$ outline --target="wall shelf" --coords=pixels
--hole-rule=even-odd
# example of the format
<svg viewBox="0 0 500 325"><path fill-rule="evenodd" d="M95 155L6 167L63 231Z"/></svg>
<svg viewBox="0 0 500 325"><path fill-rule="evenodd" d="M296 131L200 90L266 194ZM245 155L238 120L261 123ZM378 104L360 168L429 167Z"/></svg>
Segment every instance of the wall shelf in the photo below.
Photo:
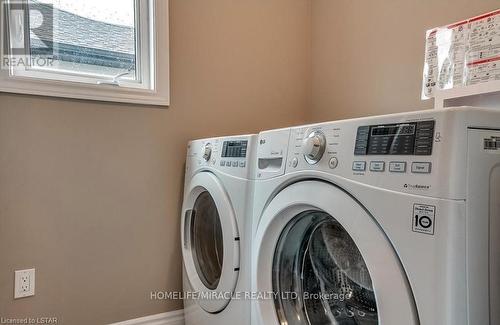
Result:
<svg viewBox="0 0 500 325"><path fill-rule="evenodd" d="M493 107L500 108L500 81L493 81L485 83L442 90L436 90L435 97L435 108L441 108L457 106L470 106Z"/></svg>

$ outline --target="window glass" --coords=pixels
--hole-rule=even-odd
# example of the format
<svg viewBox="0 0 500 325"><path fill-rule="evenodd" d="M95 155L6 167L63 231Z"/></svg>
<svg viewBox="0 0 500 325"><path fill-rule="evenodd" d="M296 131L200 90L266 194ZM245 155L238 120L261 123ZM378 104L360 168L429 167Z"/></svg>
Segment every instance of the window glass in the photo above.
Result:
<svg viewBox="0 0 500 325"><path fill-rule="evenodd" d="M191 244L194 261L197 272L204 285L211 290L215 290L219 283L222 272L223 258L223 237L220 219L216 205L211 195L206 191L199 196L195 202L193 210L193 215L191 223L191 232L190 237L192 242Z"/></svg>
<svg viewBox="0 0 500 325"><path fill-rule="evenodd" d="M49 55L53 57L53 64L36 65L37 60L32 60L33 64L32 68L39 70L55 70L69 73L88 74L106 77L113 77L124 73L122 78L136 80L138 75L136 49L135 0L29 0L29 22L30 26L29 45L29 51L33 58ZM42 23L44 19L52 19L51 23L47 24ZM47 26L45 30L43 26Z"/></svg>
<svg viewBox="0 0 500 325"><path fill-rule="evenodd" d="M344 228L331 216L325 213L316 211L310 211L297 216L285 229L280 237L275 253L273 267L273 290L278 294L275 299L275 304L280 324L297 325L309 324L338 325L374 325L378 323L377 305L371 278L368 269L360 252L353 240Z"/></svg>

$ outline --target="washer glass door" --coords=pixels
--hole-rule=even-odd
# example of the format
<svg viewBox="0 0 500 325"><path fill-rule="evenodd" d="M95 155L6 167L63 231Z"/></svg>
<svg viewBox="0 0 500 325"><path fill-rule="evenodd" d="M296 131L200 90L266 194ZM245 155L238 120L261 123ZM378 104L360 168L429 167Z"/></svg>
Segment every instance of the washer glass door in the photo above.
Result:
<svg viewBox="0 0 500 325"><path fill-rule="evenodd" d="M294 218L287 226L280 237L274 257L273 276L273 291L282 293L275 298L275 305L280 323L292 325L304 324L304 319L309 324L336 324L343 325L358 324L362 325L378 324L377 305L371 278L368 269L360 252L350 235L333 217L323 212L313 211L307 211Z"/></svg>
<svg viewBox="0 0 500 325"><path fill-rule="evenodd" d="M204 191L197 198L191 213L191 232L190 236L193 258L196 269L199 276L204 285L211 290L215 290L219 283L222 272L223 258L224 258L223 249L223 238L220 217L215 203L212 197L208 191Z"/></svg>
<svg viewBox="0 0 500 325"><path fill-rule="evenodd" d="M252 268L252 278L257 292L274 292L272 299L259 299L254 302L256 320L262 324L277 325L281 324L292 325L349 325L394 324L419 325L419 319L410 285L395 250L382 228L362 205L346 192L334 185L319 181L302 181L290 185L281 191L272 199L263 212L255 233L253 251L255 258Z"/></svg>

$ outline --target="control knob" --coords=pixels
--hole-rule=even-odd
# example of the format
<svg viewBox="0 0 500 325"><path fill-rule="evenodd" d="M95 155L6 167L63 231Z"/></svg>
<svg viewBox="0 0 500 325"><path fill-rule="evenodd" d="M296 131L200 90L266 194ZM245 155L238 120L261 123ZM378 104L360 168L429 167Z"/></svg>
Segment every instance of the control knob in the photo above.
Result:
<svg viewBox="0 0 500 325"><path fill-rule="evenodd" d="M205 161L209 161L211 157L212 153L212 146L210 144L206 144L204 148L202 154L203 152L203 156L202 156Z"/></svg>
<svg viewBox="0 0 500 325"><path fill-rule="evenodd" d="M325 151L326 147L326 137L322 132L318 131L314 131L307 136L303 141L302 149L305 159L308 163L312 165L318 163L321 159Z"/></svg>

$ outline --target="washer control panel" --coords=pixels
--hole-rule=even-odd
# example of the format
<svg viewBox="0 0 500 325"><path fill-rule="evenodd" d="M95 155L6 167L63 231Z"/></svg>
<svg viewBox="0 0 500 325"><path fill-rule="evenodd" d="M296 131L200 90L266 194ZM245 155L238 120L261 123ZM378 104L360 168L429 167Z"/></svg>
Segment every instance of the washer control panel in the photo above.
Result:
<svg viewBox="0 0 500 325"><path fill-rule="evenodd" d="M422 194L429 193L439 185L432 176L436 173L438 161L433 153L442 139L436 138L437 120L421 118L416 120L401 121L397 120L388 123L368 124L355 123L351 120L342 121L292 128L290 133L289 150L286 162L286 173L290 173L302 171L315 171L324 172L355 180L364 183L388 189Z"/></svg>
<svg viewBox="0 0 500 325"><path fill-rule="evenodd" d="M411 155L428 156L432 155L435 124L433 119L428 121L424 121L409 123L383 125L361 126L357 129L357 133L354 150L354 155Z"/></svg>

